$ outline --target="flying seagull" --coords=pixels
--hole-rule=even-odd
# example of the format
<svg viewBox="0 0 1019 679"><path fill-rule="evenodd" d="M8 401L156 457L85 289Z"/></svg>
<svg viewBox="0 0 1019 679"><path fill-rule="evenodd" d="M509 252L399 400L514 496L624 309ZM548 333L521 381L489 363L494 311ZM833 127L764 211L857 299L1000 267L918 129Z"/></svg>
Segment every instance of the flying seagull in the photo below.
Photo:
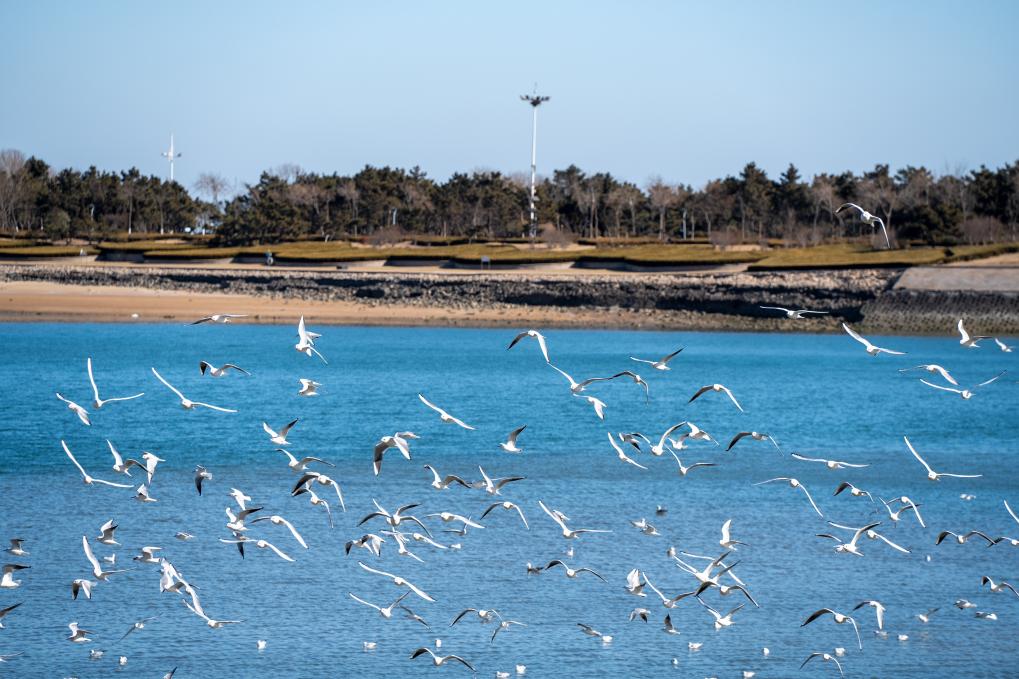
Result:
<svg viewBox="0 0 1019 679"><path fill-rule="evenodd" d="M804 314L828 314L828 311L818 311L803 309L796 310L780 307L760 306L761 309L772 310L776 310L784 312L787 318L799 320L805 318Z"/></svg>
<svg viewBox="0 0 1019 679"><path fill-rule="evenodd" d="M988 336L970 336L964 327L963 320L959 319L957 326L957 329L960 335L959 344L966 348L979 348L978 342L985 339L993 339Z"/></svg>
<svg viewBox="0 0 1019 679"><path fill-rule="evenodd" d="M145 393L140 393L130 396L105 399L101 399L99 395L99 391L93 376L92 359L88 356L87 363L87 370L89 378L93 391L94 396L92 404L96 409L100 409L106 404L111 402L132 400L141 397Z"/></svg>
<svg viewBox="0 0 1019 679"><path fill-rule="evenodd" d="M508 436L506 441L498 444L505 452L512 453L519 453L523 452L521 448L517 447L516 441L518 437L528 425L524 425L512 431Z"/></svg>
<svg viewBox="0 0 1019 679"><path fill-rule="evenodd" d="M207 316L191 323L191 325L195 325L210 322L225 324L229 322L233 319L247 317L247 314L212 314L214 315Z"/></svg>
<svg viewBox="0 0 1019 679"><path fill-rule="evenodd" d="M930 387L940 390L958 394L964 400L968 400L973 397L975 389L988 385L996 381L1008 372L1006 370L991 378L980 383L971 389L958 389L934 384L926 380L922 379L919 381Z"/></svg>
<svg viewBox="0 0 1019 679"><path fill-rule="evenodd" d="M68 409L75 413L81 422L87 426L91 426L91 423L88 411L83 407L76 403L67 399L58 392L56 392L56 397L67 405Z"/></svg>
<svg viewBox="0 0 1019 679"><path fill-rule="evenodd" d="M630 359L637 362L649 364L653 368L657 370L664 371L670 370L668 363L684 349L680 348L675 351L667 355L656 361L637 358L631 356Z"/></svg>
<svg viewBox="0 0 1019 679"><path fill-rule="evenodd" d="M866 351L870 356L875 357L882 353L893 355L905 355L905 352L900 352L882 348L874 345L866 339L851 329L846 323L842 323L842 327L849 336L864 345Z"/></svg>
<svg viewBox="0 0 1019 679"><path fill-rule="evenodd" d="M939 481L941 477L962 478L981 478L983 475L967 475L944 473L935 472L929 465L917 452L911 444L907 437L903 436L904 440L908 448L915 458L923 465L927 472L927 478L932 481Z"/></svg>
<svg viewBox="0 0 1019 679"><path fill-rule="evenodd" d="M538 330L527 330L516 335L507 348L507 351L511 349L520 341L525 338L532 338L536 340L538 344L543 356L547 363L550 362L545 338Z"/></svg>
<svg viewBox="0 0 1019 679"><path fill-rule="evenodd" d="M935 364L923 364L910 368L899 369L899 372L906 372L921 369L932 374L937 374L950 383L954 385L958 386L958 382L952 377L946 369L939 365Z"/></svg>
<svg viewBox="0 0 1019 679"><path fill-rule="evenodd" d="M475 427L469 425L457 418L450 415L449 413L428 401L423 395L418 394L419 399L424 405L438 413L442 422L456 424L456 425L468 430L475 430Z"/></svg>
<svg viewBox="0 0 1019 679"><path fill-rule="evenodd" d="M862 650L862 641L860 637L858 628L854 618L850 616L837 612L829 608L822 608L809 616L801 625L801 627L809 624L820 617L827 615L831 615L833 620L836 624L841 624L850 623L855 630L858 641L859 649Z"/></svg>
<svg viewBox="0 0 1019 679"><path fill-rule="evenodd" d="M710 391L717 392L724 392L738 409L744 413L743 409L733 395L730 389L720 384L713 384L701 387L690 399L687 403L691 403L703 394Z"/></svg>
<svg viewBox="0 0 1019 679"><path fill-rule="evenodd" d="M435 654L430 648L424 647L420 647L411 654L410 658L415 659L423 655L429 655L435 667L439 667L448 662L459 662L473 672L476 672L475 668L467 661L461 657L456 655L450 655L440 656Z"/></svg>
<svg viewBox="0 0 1019 679"><path fill-rule="evenodd" d="M843 210L852 209L859 211L860 215L860 220L873 228L877 225L880 225L886 241L886 248L890 249L890 241L883 220L879 217L870 213L854 203L847 202L839 206L835 211L836 215L840 214Z"/></svg>
<svg viewBox="0 0 1019 679"><path fill-rule="evenodd" d="M756 485L761 485L778 481L786 481L791 488L799 488L803 491L816 513L823 518L823 515L812 498L809 492L805 486L795 478L783 477L779 477L771 479L753 484Z"/></svg>
<svg viewBox="0 0 1019 679"><path fill-rule="evenodd" d="M236 413L236 410L224 408L212 405L206 403L193 401L187 398L176 388L168 382L153 368L150 369L160 382L161 382L175 394L180 400L181 406L186 410L191 410L197 407L202 407L222 412L231 413Z"/></svg>
<svg viewBox="0 0 1019 679"><path fill-rule="evenodd" d="M262 426L265 433L269 435L271 442L277 445L284 446L290 443L286 438L289 431L298 423L299 418L293 420L287 424L277 432L270 428L268 424L263 421Z"/></svg>
<svg viewBox="0 0 1019 679"><path fill-rule="evenodd" d="M739 441L746 437L749 437L757 441L762 441L766 440L771 442L777 449L780 449L776 441L768 434L761 433L754 431L743 431L736 434L730 442L726 449L727 452L731 450Z"/></svg>
<svg viewBox="0 0 1019 679"><path fill-rule="evenodd" d="M208 374L213 377L218 378L226 376L229 370L233 370L250 376L250 372L232 363L227 363L218 368L203 360L199 362L200 372L203 375Z"/></svg>
<svg viewBox="0 0 1019 679"><path fill-rule="evenodd" d="M119 488L132 488L131 485L115 483L92 477L87 473L71 452L65 442L61 439L61 444L66 454L77 468L83 477L83 482L87 485L92 485L96 483Z"/></svg>

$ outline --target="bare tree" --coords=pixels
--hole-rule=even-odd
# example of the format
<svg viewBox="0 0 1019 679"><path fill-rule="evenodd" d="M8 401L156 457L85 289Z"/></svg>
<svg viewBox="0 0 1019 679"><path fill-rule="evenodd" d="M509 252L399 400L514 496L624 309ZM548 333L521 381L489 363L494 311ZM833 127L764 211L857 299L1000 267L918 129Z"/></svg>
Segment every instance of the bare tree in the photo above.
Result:
<svg viewBox="0 0 1019 679"><path fill-rule="evenodd" d="M13 149L5 149L0 152L0 227L12 227L16 233L19 229L18 210L24 198L24 186L21 173L26 161L25 155L20 151Z"/></svg>
<svg viewBox="0 0 1019 679"><path fill-rule="evenodd" d="M671 186L663 182L662 177L654 177L649 182L647 188L649 199L652 207L658 212L659 220L659 240L665 241L665 221L667 210L675 204L677 197Z"/></svg>
<svg viewBox="0 0 1019 679"><path fill-rule="evenodd" d="M208 196L214 204L218 207L220 206L220 198L225 194L231 190L232 186L228 180L216 173L207 172L200 174L194 185L194 189L201 194Z"/></svg>
<svg viewBox="0 0 1019 679"><path fill-rule="evenodd" d="M269 173L288 183L294 183L304 173L300 165L293 163L284 163L272 169Z"/></svg>

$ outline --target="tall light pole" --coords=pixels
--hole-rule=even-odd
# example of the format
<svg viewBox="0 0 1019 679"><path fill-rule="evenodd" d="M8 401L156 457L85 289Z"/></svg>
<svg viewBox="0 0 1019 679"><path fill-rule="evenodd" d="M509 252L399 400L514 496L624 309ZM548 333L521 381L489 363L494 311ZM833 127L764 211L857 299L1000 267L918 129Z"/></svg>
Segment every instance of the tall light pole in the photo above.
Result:
<svg viewBox="0 0 1019 679"><path fill-rule="evenodd" d="M537 112L539 106L551 98L547 96L538 96L536 84L533 95L521 95L520 99L530 104L533 110L532 139L531 171L529 201L529 237L533 239L537 234L537 224L535 204L536 200L536 191L535 187L536 179L536 146Z"/></svg>
<svg viewBox="0 0 1019 679"><path fill-rule="evenodd" d="M169 177L170 182L174 182L174 159L181 156L180 152L175 152L173 135L171 132L170 139L170 145L168 151L161 153L162 156L168 159L170 172Z"/></svg>

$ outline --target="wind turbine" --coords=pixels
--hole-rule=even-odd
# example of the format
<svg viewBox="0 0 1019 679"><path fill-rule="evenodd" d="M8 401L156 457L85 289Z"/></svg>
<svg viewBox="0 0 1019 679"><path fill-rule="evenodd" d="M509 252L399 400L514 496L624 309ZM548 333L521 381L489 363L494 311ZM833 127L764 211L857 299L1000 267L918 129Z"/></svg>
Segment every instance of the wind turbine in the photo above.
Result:
<svg viewBox="0 0 1019 679"><path fill-rule="evenodd" d="M169 178L170 182L174 182L174 159L182 156L180 152L175 152L173 135L171 132L170 141L170 145L168 151L161 153L163 157L167 158L169 162L170 172Z"/></svg>

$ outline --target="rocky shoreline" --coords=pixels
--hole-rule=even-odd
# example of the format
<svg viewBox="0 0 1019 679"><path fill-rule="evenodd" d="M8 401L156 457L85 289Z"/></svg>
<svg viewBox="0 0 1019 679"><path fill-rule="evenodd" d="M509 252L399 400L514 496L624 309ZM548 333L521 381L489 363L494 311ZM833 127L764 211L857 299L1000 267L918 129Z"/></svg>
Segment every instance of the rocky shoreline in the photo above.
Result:
<svg viewBox="0 0 1019 679"><path fill-rule="evenodd" d="M128 267L0 264L0 282L34 281L83 286L109 286L204 293L232 294L274 299L356 303L372 307L391 305L463 311L502 308L522 313L535 310L584 311L587 323L595 311L605 318L595 324L605 327L642 327L747 330L805 330L805 325L789 323L759 305L829 310L832 314L808 325L811 331L832 331L844 320L879 332L944 334L961 315L982 332L1019 334L1019 295L1005 292L903 290L894 287L902 272L884 269L810 271L637 274L581 274L561 276L531 272L476 274L328 271L184 268L150 266Z"/></svg>

